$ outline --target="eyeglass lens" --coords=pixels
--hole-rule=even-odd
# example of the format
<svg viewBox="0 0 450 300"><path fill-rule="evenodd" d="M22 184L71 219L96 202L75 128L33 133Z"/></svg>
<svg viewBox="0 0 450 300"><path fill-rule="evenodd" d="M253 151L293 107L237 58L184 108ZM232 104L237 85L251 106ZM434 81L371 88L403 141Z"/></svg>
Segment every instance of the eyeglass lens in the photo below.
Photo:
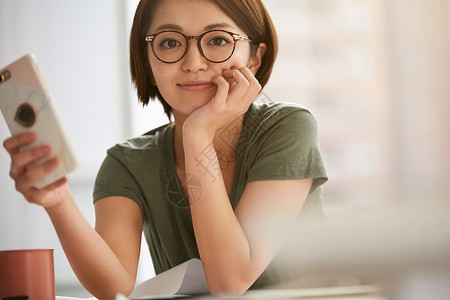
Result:
<svg viewBox="0 0 450 300"><path fill-rule="evenodd" d="M210 31L200 37L200 51L205 58L213 62L221 62L227 60L233 53L235 44L233 36L226 32L222 31ZM155 36L153 43L153 50L156 56L162 61L171 63L180 60L185 54L187 47L187 40L181 33L170 31L166 32L163 32Z"/></svg>

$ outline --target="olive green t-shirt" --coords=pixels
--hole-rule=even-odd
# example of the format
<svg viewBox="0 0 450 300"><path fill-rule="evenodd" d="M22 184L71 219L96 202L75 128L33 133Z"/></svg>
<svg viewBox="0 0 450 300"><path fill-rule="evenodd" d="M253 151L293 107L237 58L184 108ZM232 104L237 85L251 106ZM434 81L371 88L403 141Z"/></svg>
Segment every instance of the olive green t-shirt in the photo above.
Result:
<svg viewBox="0 0 450 300"><path fill-rule="evenodd" d="M127 197L137 203L142 213L144 234L148 244L156 275L192 258L199 258L189 207L185 205L184 194L175 169L173 139L174 129L173 125L167 124L138 137L130 139L109 149L97 176L94 191L94 202L106 197L115 196ZM299 105L282 103L252 104L244 116L242 132L238 135L233 123L218 134L230 143L235 137L238 143L234 178L229 198L234 210L237 206L247 183L254 181L269 180L285 180L313 178L313 185L299 217L304 214L323 214L320 186L328 179L319 147L316 122L310 112ZM258 287L279 282L286 271L273 261L252 287ZM208 148L199 162L207 173L214 166L208 165ZM196 187L195 181L187 175L187 184ZM226 156L218 158L226 160ZM202 187L197 186L200 193Z"/></svg>

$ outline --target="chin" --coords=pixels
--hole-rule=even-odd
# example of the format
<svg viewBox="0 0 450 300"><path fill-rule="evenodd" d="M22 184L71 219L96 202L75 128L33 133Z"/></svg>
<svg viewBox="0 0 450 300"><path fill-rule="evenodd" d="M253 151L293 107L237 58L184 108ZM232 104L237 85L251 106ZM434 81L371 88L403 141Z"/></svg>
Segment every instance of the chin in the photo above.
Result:
<svg viewBox="0 0 450 300"><path fill-rule="evenodd" d="M193 113L195 111L201 107L207 104L210 101L196 101L195 103L192 101L188 102L183 103L183 105L179 105L176 107L172 107L174 112L175 117L178 114L187 117Z"/></svg>
<svg viewBox="0 0 450 300"><path fill-rule="evenodd" d="M183 105L189 110L193 111L209 103L213 97L214 97L215 93L197 93L195 94L186 96L182 98L183 100Z"/></svg>
<svg viewBox="0 0 450 300"><path fill-rule="evenodd" d="M201 107L207 104L210 101L206 101L203 103L192 103L189 105L185 107L186 116L188 116L195 111Z"/></svg>
<svg viewBox="0 0 450 300"><path fill-rule="evenodd" d="M193 112L203 106L209 103L215 95L215 90L214 92L208 91L203 92L185 93L177 93L176 95L172 95L171 99L177 99L177 101L171 101L167 103L172 107L174 111L176 111L180 114L185 116L189 116Z"/></svg>

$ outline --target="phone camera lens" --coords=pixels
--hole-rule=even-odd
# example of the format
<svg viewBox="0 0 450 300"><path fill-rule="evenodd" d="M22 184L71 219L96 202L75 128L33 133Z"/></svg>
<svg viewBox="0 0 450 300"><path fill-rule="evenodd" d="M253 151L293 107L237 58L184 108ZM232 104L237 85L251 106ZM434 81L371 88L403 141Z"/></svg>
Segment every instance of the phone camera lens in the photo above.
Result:
<svg viewBox="0 0 450 300"><path fill-rule="evenodd" d="M11 74L9 70L6 70L0 73L0 83L1 83L8 80L11 76Z"/></svg>

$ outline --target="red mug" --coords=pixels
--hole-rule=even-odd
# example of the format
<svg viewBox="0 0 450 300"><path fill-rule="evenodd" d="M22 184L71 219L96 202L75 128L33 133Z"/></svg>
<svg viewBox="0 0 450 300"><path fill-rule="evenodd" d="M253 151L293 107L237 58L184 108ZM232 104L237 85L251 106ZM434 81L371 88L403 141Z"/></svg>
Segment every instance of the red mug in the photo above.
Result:
<svg viewBox="0 0 450 300"><path fill-rule="evenodd" d="M38 300L55 300L55 285L54 272L53 249L30 249L28 250L16 250L0 251L0 299L11 298L21 299Z"/></svg>

